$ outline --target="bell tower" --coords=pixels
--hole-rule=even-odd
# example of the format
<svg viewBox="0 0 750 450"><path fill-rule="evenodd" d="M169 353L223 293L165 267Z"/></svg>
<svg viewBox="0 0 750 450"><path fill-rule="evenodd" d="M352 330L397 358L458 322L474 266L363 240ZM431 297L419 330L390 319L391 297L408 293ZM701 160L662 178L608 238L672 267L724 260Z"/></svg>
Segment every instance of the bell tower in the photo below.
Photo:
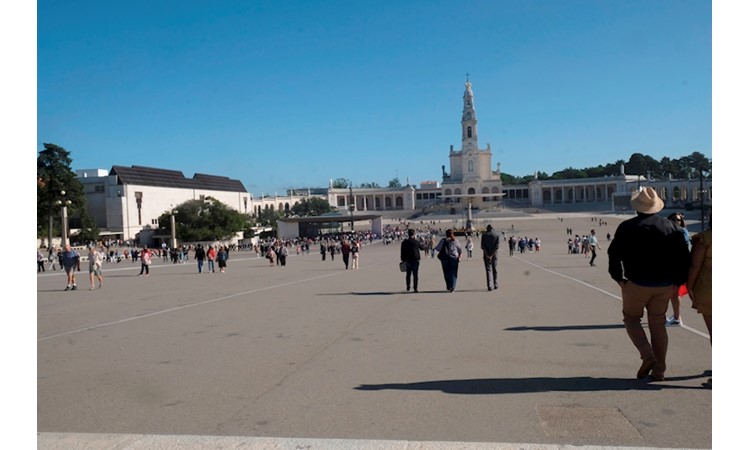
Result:
<svg viewBox="0 0 750 450"><path fill-rule="evenodd" d="M465 84L465 91L463 97L462 130L462 141L461 152L467 152L473 150L478 150L477 125L476 113L474 107L474 98L469 79L467 73L467 80Z"/></svg>

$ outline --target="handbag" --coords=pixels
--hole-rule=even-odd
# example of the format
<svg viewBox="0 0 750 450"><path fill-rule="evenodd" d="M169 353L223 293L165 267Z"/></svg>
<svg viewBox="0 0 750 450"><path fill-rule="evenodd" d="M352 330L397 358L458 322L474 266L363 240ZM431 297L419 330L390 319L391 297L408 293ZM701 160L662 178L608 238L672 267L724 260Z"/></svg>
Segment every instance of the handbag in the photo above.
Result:
<svg viewBox="0 0 750 450"><path fill-rule="evenodd" d="M404 261L403 261L399 263L399 268L401 272L406 272L407 270L407 263Z"/></svg>

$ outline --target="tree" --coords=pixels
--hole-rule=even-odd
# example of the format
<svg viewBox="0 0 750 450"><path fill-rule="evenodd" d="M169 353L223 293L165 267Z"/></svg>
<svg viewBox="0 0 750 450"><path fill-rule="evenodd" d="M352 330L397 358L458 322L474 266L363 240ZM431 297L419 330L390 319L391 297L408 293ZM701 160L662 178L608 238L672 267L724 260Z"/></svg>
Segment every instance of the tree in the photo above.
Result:
<svg viewBox="0 0 750 450"><path fill-rule="evenodd" d="M278 219L283 218L283 212L268 208L270 209L263 209L260 214L256 218L258 225L267 227L269 226L276 230L277 228L277 223Z"/></svg>
<svg viewBox="0 0 750 450"><path fill-rule="evenodd" d="M380 186L378 183L374 182L369 182L371 183L361 183L359 187L362 188L380 188Z"/></svg>
<svg viewBox="0 0 750 450"><path fill-rule="evenodd" d="M402 187L402 186L398 177L397 177L390 180L388 186L390 188L397 188Z"/></svg>
<svg viewBox="0 0 750 450"><path fill-rule="evenodd" d="M328 201L317 197L304 198L298 203L291 207L292 214L302 217L311 216L317 216L337 210L330 205Z"/></svg>
<svg viewBox="0 0 750 450"><path fill-rule="evenodd" d="M54 235L61 231L61 208L57 205L58 201L71 201L67 213L72 214L85 208L85 198L83 194L83 186L78 180L75 173L70 167L72 160L68 151L61 147L54 144L44 143L44 149L39 152L37 159L37 236L43 236L46 230L49 246Z"/></svg>
<svg viewBox="0 0 750 450"><path fill-rule="evenodd" d="M203 200L190 200L175 207L178 212L175 216L176 226L176 233L180 240L189 242L223 240L228 239L246 228L248 217L210 196ZM170 212L165 212L158 218L160 227L168 229L170 225Z"/></svg>
<svg viewBox="0 0 750 450"><path fill-rule="evenodd" d="M81 227L77 237L78 241L82 244L84 244L98 241L100 236L100 232L98 227L94 219L90 216L85 208L81 210Z"/></svg>
<svg viewBox="0 0 750 450"><path fill-rule="evenodd" d="M586 171L570 167L558 172L553 173L552 178L555 179L568 179L585 178L589 176Z"/></svg>
<svg viewBox="0 0 750 450"><path fill-rule="evenodd" d="M338 178L334 180L333 179L332 186L334 188L340 189L347 188L348 188L351 182L347 179L343 178Z"/></svg>

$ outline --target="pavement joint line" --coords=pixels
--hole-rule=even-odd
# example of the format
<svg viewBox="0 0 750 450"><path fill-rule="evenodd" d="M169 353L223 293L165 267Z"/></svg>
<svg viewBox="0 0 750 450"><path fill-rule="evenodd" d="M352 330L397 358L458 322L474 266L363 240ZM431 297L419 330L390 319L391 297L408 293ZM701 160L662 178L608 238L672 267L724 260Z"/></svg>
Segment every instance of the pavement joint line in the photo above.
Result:
<svg viewBox="0 0 750 450"><path fill-rule="evenodd" d="M514 260L519 261L519 260L526 264L530 265L539 269L583 285L620 301L622 301L621 297L602 289L578 279L544 267L538 265L520 258L514 258ZM688 331L705 338L710 339L709 335L686 325L685 326L684 321L681 327Z"/></svg>
<svg viewBox="0 0 750 450"><path fill-rule="evenodd" d="M116 325L144 318L151 317L192 307L204 305L230 299L236 297L301 283L328 277L339 275L347 271L337 271L327 274L318 276L260 288L254 289L247 291L236 293L221 297L205 300L199 302L183 305L149 313L109 322L104 323L43 337L37 340L38 343L65 336L93 330L109 326Z"/></svg>

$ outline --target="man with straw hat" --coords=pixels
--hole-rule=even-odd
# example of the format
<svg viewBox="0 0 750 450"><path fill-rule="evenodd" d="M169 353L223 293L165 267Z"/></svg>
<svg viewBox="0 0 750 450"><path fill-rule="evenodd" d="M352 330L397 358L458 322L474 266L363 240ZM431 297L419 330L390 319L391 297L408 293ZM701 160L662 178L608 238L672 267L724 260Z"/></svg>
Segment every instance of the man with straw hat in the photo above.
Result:
<svg viewBox="0 0 750 450"><path fill-rule="evenodd" d="M665 317L673 289L685 283L690 263L690 255L682 231L672 222L657 214L665 205L652 187L645 187L631 195L631 205L638 215L621 223L618 227L608 250L610 275L622 288L623 315L626 331L640 354L642 363L637 373L638 380L645 378L650 374L654 381L663 381L665 376L668 339L665 323ZM651 340L650 344L641 323L645 308L647 312Z"/></svg>

